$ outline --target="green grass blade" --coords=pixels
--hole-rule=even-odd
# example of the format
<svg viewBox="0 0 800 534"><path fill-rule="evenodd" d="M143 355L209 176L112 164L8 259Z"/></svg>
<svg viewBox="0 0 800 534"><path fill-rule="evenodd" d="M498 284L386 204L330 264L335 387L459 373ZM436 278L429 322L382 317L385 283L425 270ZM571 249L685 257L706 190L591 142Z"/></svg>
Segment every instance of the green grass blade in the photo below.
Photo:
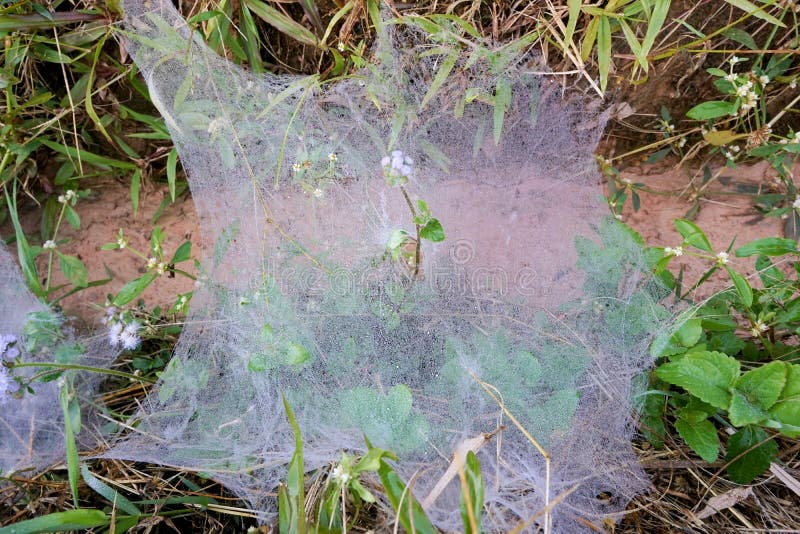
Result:
<svg viewBox="0 0 800 534"><path fill-rule="evenodd" d="M121 510L130 515L140 515L143 513L135 505L124 496L100 480L91 473L85 463L81 468L81 473L83 478L87 485L97 493L112 503Z"/></svg>
<svg viewBox="0 0 800 534"><path fill-rule="evenodd" d="M93 58L92 65L88 73L88 80L85 93L84 104L86 111L93 123L98 130L112 146L115 144L111 137L103 125L96 111L93 106L92 97L92 90L98 61L102 52L103 46L109 34L107 32L95 45L95 52Z"/></svg>
<svg viewBox="0 0 800 534"><path fill-rule="evenodd" d="M109 517L100 510L92 509L81 509L49 514L0 528L0 534L28 534L82 530L105 526L110 523Z"/></svg>
<svg viewBox="0 0 800 534"><path fill-rule="evenodd" d="M244 4L257 16L276 29L303 44L316 47L318 43L316 36L309 30L297 22L288 17L276 9L259 0L245 0Z"/></svg>
<svg viewBox="0 0 800 534"><path fill-rule="evenodd" d="M325 27L321 19L318 7L315 0L298 0L305 13L318 33L318 34L322 34L325 29Z"/></svg>
<svg viewBox="0 0 800 534"><path fill-rule="evenodd" d="M22 228L18 217L16 197L16 180L10 196L6 187L3 188L5 195L9 213L11 217L16 239L18 255L23 275L29 288L37 297L42 298L46 297L46 292L39 279L33 253L31 250L24 232Z"/></svg>
<svg viewBox="0 0 800 534"><path fill-rule="evenodd" d="M610 21L608 17L602 16L599 21L597 36L597 52L601 91L605 92L607 86L612 58L611 41L611 34Z"/></svg>
<svg viewBox="0 0 800 534"><path fill-rule="evenodd" d="M650 52L654 44L656 38L663 26L670 8L671 0L655 0L655 3L646 33L641 45L641 52L644 59L643 69L647 73L647 56Z"/></svg>
<svg viewBox="0 0 800 534"><path fill-rule="evenodd" d="M382 460L378 471L379 477L390 503L395 511L398 519L407 533L428 534L436 534L437 532L422 508L406 485L389 464Z"/></svg>
<svg viewBox="0 0 800 534"><path fill-rule="evenodd" d="M582 0L567 0L568 10L568 21L564 37L564 44L565 48L569 48L581 11Z"/></svg>
<svg viewBox="0 0 800 534"><path fill-rule="evenodd" d="M305 534L306 530L305 520L304 471L302 436L293 412L286 398L282 398L288 420L294 432L295 444L295 449L288 467L286 489L289 509L291 513L290 518L290 533L295 534Z"/></svg>
<svg viewBox="0 0 800 534"><path fill-rule="evenodd" d="M498 145L501 137L505 114L510 107L511 103L511 86L509 81L506 77L502 77L497 80L494 98L493 120L494 144Z"/></svg>
<svg viewBox="0 0 800 534"><path fill-rule="evenodd" d="M173 147L168 154L166 166L169 191L171 201L174 202L176 197L177 165L178 155L177 149Z"/></svg>
<svg viewBox="0 0 800 534"><path fill-rule="evenodd" d="M424 109L446 80L455 65L458 58L458 54L457 51L453 51L444 59L420 105L420 109Z"/></svg>
<svg viewBox="0 0 800 534"><path fill-rule="evenodd" d="M79 508L78 497L79 461L77 446L73 429L73 423L71 415L69 392L68 388L65 384L61 389L59 395L59 399L64 417L65 436L66 446L66 456L69 484L75 508Z"/></svg>
<svg viewBox="0 0 800 534"><path fill-rule="evenodd" d="M644 71L647 72L648 66L646 54L644 54L641 46L633 31L624 19L619 19L618 21L622 29L629 47L636 58L637 62Z"/></svg>
<svg viewBox="0 0 800 534"><path fill-rule="evenodd" d="M729 4L748 13L755 17L769 22L780 27L786 27L786 25L778 19L764 11L762 7L757 6L746 0L724 0Z"/></svg>

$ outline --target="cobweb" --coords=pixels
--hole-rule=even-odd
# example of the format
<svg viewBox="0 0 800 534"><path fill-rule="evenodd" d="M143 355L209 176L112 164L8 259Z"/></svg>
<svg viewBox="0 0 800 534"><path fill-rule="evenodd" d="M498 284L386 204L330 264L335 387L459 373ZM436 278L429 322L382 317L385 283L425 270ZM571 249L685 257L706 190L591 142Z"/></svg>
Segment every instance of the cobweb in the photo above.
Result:
<svg viewBox="0 0 800 534"><path fill-rule="evenodd" d="M546 495L563 498L552 511L555 532L578 532L621 510L647 484L630 446L632 380L649 365L645 343L665 315L635 236L606 216L592 154L607 119L598 103L579 95L563 95L560 86L530 72L536 58L526 52L497 68L491 57L459 58L446 81L437 76L442 57L430 51L436 44L409 26L387 23L371 64L356 75L325 84L315 77L256 75L233 65L208 49L167 1L126 2L125 41L178 148L202 225L202 281L172 360L130 424L136 430L116 441L108 456L206 471L250 502L266 518L276 510L270 493L285 474L294 444L281 401L285 395L301 426L307 468L324 466L348 451L365 451L364 437L399 454L398 469L407 478L418 473L414 491L422 501L441 476L459 443L505 426L478 454L487 486L485 522L489 531L506 531L542 509ZM457 481L427 509L439 527L460 526ZM503 406L553 457L549 479L540 453L480 383L495 387ZM416 231L434 217L445 236L427 240Z"/></svg>
<svg viewBox="0 0 800 534"><path fill-rule="evenodd" d="M0 473L6 476L19 471L38 471L65 457L65 431L63 414L59 398L63 387L77 406L96 391L103 375L47 367L29 366L33 364L67 364L106 368L117 355L102 338L76 335L68 320L50 308L29 291L13 256L0 243L0 366ZM87 429L81 433L78 413L73 427L79 444L96 447L96 434ZM94 414L84 411L84 423L94 420Z"/></svg>

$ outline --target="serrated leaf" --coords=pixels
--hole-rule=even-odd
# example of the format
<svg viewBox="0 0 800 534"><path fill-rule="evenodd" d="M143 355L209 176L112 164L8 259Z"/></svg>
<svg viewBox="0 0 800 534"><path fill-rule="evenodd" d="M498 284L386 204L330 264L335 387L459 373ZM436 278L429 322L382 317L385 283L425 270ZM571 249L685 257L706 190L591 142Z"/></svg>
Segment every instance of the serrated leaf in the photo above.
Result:
<svg viewBox="0 0 800 534"><path fill-rule="evenodd" d="M726 265L726 269L743 304L749 309L753 303L753 291L748 281L740 274Z"/></svg>
<svg viewBox="0 0 800 534"><path fill-rule="evenodd" d="M674 225L679 234L684 238L684 243L690 245L707 252L713 252L710 242L704 233L697 224L685 219L675 219Z"/></svg>
<svg viewBox="0 0 800 534"><path fill-rule="evenodd" d="M713 462L718 458L720 446L719 437L716 429L712 423L706 419L694 422L683 419L678 419L675 423L675 427L681 437L686 443L699 457L708 462Z"/></svg>
<svg viewBox="0 0 800 534"><path fill-rule="evenodd" d="M779 398L786 384L788 368L786 363L779 361L773 361L745 373L736 380L734 387L751 401L756 403L765 409L771 408Z"/></svg>
<svg viewBox="0 0 800 534"><path fill-rule="evenodd" d="M748 484L769 468L770 464L777 457L778 447L774 440L767 440L768 436L764 430L751 426L747 426L734 434L728 439L727 446L726 461L731 463L726 469L732 481L741 484Z"/></svg>
<svg viewBox="0 0 800 534"><path fill-rule="evenodd" d="M686 113L687 117L697 120L708 120L726 116L735 110L732 103L725 101L707 101L693 107Z"/></svg>
<svg viewBox="0 0 800 534"><path fill-rule="evenodd" d="M787 254L793 254L798 252L797 243L795 240L783 238L771 237L754 240L735 250L735 256L740 257L747 257L758 254L768 256L779 256Z"/></svg>
<svg viewBox="0 0 800 534"><path fill-rule="evenodd" d="M432 217L424 227L420 229L420 237L434 242L439 242L444 241L445 237L444 231L442 226L438 219Z"/></svg>
<svg viewBox="0 0 800 534"><path fill-rule="evenodd" d="M768 419L768 412L741 392L737 390L733 390L731 397L731 401L728 410L731 424L736 427L741 427L762 422Z"/></svg>
<svg viewBox="0 0 800 534"><path fill-rule="evenodd" d="M736 359L719 352L702 351L688 354L676 361L663 364L654 371L658 377L668 383L679 386L710 405L722 409L727 409L730 404L731 398L730 389L740 374L740 364Z"/></svg>

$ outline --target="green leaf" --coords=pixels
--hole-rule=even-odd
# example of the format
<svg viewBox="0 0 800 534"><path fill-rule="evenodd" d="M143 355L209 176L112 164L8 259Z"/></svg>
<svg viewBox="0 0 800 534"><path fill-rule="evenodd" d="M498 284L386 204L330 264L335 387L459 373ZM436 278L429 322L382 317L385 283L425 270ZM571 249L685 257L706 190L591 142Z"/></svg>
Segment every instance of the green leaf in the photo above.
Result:
<svg viewBox="0 0 800 534"><path fill-rule="evenodd" d="M656 38L663 26L669 11L671 0L656 0L647 28L646 33L641 45L641 54L646 58L653 46ZM644 71L647 72L647 64L645 59L645 64Z"/></svg>
<svg viewBox="0 0 800 534"><path fill-rule="evenodd" d="M288 467L286 488L289 507L290 522L289 523L290 527L289 531L293 533L306 533L305 520L304 474L303 448L302 438L299 426L296 420L293 412L287 400L284 395L283 402L287 418L294 433L295 445L295 449Z"/></svg>
<svg viewBox="0 0 800 534"><path fill-rule="evenodd" d="M150 271L142 276L129 282L122 288L114 299L113 305L117 307L122 306L131 302L138 296L158 277L158 273L155 271Z"/></svg>
<svg viewBox="0 0 800 534"><path fill-rule="evenodd" d="M600 87L602 92L605 92L607 86L612 56L611 43L611 33L610 20L606 15L599 18L599 25L597 33L597 47L598 67L600 78Z"/></svg>
<svg viewBox="0 0 800 534"><path fill-rule="evenodd" d="M385 460L382 460L378 473L382 484L388 498L401 524L408 533L415 532L419 534L436 534L437 532L420 505L402 480Z"/></svg>
<svg viewBox="0 0 800 534"><path fill-rule="evenodd" d="M80 229L80 218L78 214L72 207L67 204L64 212L65 218L70 225L75 229Z"/></svg>
<svg viewBox="0 0 800 534"><path fill-rule="evenodd" d="M481 516L484 502L485 486L476 455L473 451L468 451L466 459L466 464L464 467L464 472L466 480L466 487L462 486L462 490L460 502L460 510L465 534L481 534Z"/></svg>
<svg viewBox="0 0 800 534"><path fill-rule="evenodd" d="M319 44L315 35L309 30L302 25L285 15L276 9L259 0L245 0L244 4L256 15L279 31L287 35L300 43L315 47Z"/></svg>
<svg viewBox="0 0 800 534"><path fill-rule="evenodd" d="M569 48L581 11L582 0L567 0L568 10L568 20L564 36L564 41L565 47Z"/></svg>
<svg viewBox="0 0 800 534"><path fill-rule="evenodd" d="M502 75L497 81L495 90L493 112L493 125L494 141L495 145L499 144L501 136L505 114L510 107L511 103L511 86L509 80Z"/></svg>
<svg viewBox="0 0 800 534"><path fill-rule="evenodd" d="M690 245L707 252L713 252L710 242L704 233L697 224L685 219L676 219L674 222L675 227L678 232L684 239L685 244Z"/></svg>
<svg viewBox="0 0 800 534"><path fill-rule="evenodd" d="M755 240L739 248L735 252L735 256L740 257L747 257L758 254L768 256L779 256L787 254L794 254L798 252L797 243L795 240L783 238L770 237Z"/></svg>
<svg viewBox="0 0 800 534"><path fill-rule="evenodd" d="M71 283L77 287L86 287L88 284L88 271L87 269L81 260L74 256L66 255L56 251L59 261L59 265L61 270L64 275Z"/></svg>
<svg viewBox="0 0 800 534"><path fill-rule="evenodd" d="M732 103L725 101L708 101L697 105L692 108L686 113L687 117L697 120L708 120L726 116L731 114L734 110L734 106Z"/></svg>
<svg viewBox="0 0 800 534"><path fill-rule="evenodd" d="M750 14L757 18L767 21L779 27L786 27L786 25L778 19L764 11L762 7L757 6L746 0L724 0L729 4Z"/></svg>
<svg viewBox="0 0 800 534"><path fill-rule="evenodd" d="M124 496L100 480L91 473L85 463L81 468L81 473L87 485L100 495L107 499L117 508L130 515L141 515L142 513L135 505Z"/></svg>
<svg viewBox="0 0 800 534"><path fill-rule="evenodd" d="M66 459L69 485L73 500L73 504L75 508L79 508L78 499L79 460L77 446L71 417L73 412L70 409L69 389L66 384L59 390L59 400L64 418Z"/></svg>
<svg viewBox="0 0 800 534"><path fill-rule="evenodd" d="M702 336L703 332L702 323L702 319L694 317L684 321L678 326L677 331L673 328L662 333L652 342L650 349L651 355L657 358L685 353L687 349L696 345Z"/></svg>
<svg viewBox="0 0 800 534"><path fill-rule="evenodd" d="M728 410L731 424L736 427L742 427L748 425L762 422L768 419L768 412L739 391L733 390L730 405Z"/></svg>
<svg viewBox="0 0 800 534"><path fill-rule="evenodd" d="M768 434L763 430L753 426L747 426L731 436L728 440L727 445L726 461L731 463L726 469L732 481L741 484L748 484L769 468L770 464L777 457L778 447L774 440L768 440Z"/></svg>
<svg viewBox="0 0 800 534"><path fill-rule="evenodd" d="M713 462L718 458L720 446L719 437L716 428L707 418L696 422L691 422L684 419L677 419L675 423L675 427L681 437L686 443L699 457L708 462Z"/></svg>
<svg viewBox="0 0 800 534"><path fill-rule="evenodd" d="M726 265L725 267L742 301L746 308L750 308L753 303L753 291L749 283L743 276Z"/></svg>
<svg viewBox="0 0 800 534"><path fill-rule="evenodd" d="M11 217L17 243L17 252L22 272L28 287L35 295L41 298L45 297L46 293L39 279L35 261L35 256L30 247L24 232L19 221L17 207L16 196L17 192L16 187L17 183L15 180L11 194L9 194L5 186L3 186L9 213Z"/></svg>
<svg viewBox="0 0 800 534"><path fill-rule="evenodd" d="M731 396L730 389L740 374L740 364L736 359L719 352L702 351L688 354L676 361L663 364L654 371L658 377L666 382L682 387L688 392L711 405L721 409L726 409L730 406Z"/></svg>
<svg viewBox="0 0 800 534"><path fill-rule="evenodd" d="M751 402L757 403L761 408L768 410L774 405L780 396L787 382L788 365L781 361L773 361L745 373L735 381L734 388L745 396Z"/></svg>
<svg viewBox="0 0 800 534"><path fill-rule="evenodd" d="M444 241L445 237L444 231L442 226L438 219L432 217L425 226L420 229L420 237L434 242L439 242Z"/></svg>
<svg viewBox="0 0 800 534"><path fill-rule="evenodd" d="M178 156L177 149L173 147L168 154L167 158L166 167L169 192L171 201L174 202L176 197L177 167Z"/></svg>
<svg viewBox="0 0 800 534"><path fill-rule="evenodd" d="M756 50L758 47L755 41L751 35L745 31L734 27L723 30L722 35L742 45L751 50Z"/></svg>
<svg viewBox="0 0 800 534"><path fill-rule="evenodd" d="M135 218L138 212L139 202L139 197L141 185L141 170L137 169L133 174L131 181L130 189L132 212Z"/></svg>
<svg viewBox="0 0 800 534"><path fill-rule="evenodd" d="M302 345L295 343L289 343L284 354L284 360L287 365L299 365L305 363L310 357L309 351Z"/></svg>
<svg viewBox="0 0 800 534"><path fill-rule="evenodd" d="M189 260L191 256L191 248L192 244L189 240L181 244L175 252L170 262L172 264L176 264L185 261Z"/></svg>
<svg viewBox="0 0 800 534"><path fill-rule="evenodd" d="M52 513L28 520L16 523L0 528L0 534L28 534L82 530L105 526L110 523L110 518L100 510L92 509L78 509L64 512Z"/></svg>
<svg viewBox="0 0 800 534"><path fill-rule="evenodd" d="M454 67L459 56L458 52L454 51L445 57L419 107L421 111L430 102L447 78Z"/></svg>

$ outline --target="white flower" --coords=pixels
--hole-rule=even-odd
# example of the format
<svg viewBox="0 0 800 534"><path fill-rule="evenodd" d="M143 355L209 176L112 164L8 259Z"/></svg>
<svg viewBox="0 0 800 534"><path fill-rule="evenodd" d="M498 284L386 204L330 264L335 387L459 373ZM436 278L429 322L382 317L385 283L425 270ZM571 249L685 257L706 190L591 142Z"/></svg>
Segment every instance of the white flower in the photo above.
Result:
<svg viewBox="0 0 800 534"><path fill-rule="evenodd" d="M293 171L295 172L299 172L301 169L301 165L298 163L294 163L292 166Z"/></svg>
<svg viewBox="0 0 800 534"><path fill-rule="evenodd" d="M120 249L125 249L127 245L127 241L122 237L121 237L117 239L117 244Z"/></svg>
<svg viewBox="0 0 800 534"><path fill-rule="evenodd" d="M0 334L0 359L5 358L11 359L16 358L19 354L19 349L15 346L18 340L17 337L12 334Z"/></svg>
<svg viewBox="0 0 800 534"><path fill-rule="evenodd" d="M730 148L733 153L737 153L740 151L740 147L736 145L732 145Z"/></svg>
<svg viewBox="0 0 800 534"><path fill-rule="evenodd" d="M670 133L674 132L675 131L675 127L673 124L669 123L665 123L664 126L665 130Z"/></svg>
<svg viewBox="0 0 800 534"><path fill-rule="evenodd" d="M149 271L149 269L153 269L156 265L158 261L155 257L150 257L147 262L146 267Z"/></svg>
<svg viewBox="0 0 800 534"><path fill-rule="evenodd" d="M224 119L219 117L215 117L209 124L207 128L207 132L212 135L216 133L224 127L225 123Z"/></svg>
<svg viewBox="0 0 800 534"><path fill-rule="evenodd" d="M794 201L793 204L793 208L800 210L800 195L798 195Z"/></svg>
<svg viewBox="0 0 800 534"><path fill-rule="evenodd" d="M723 78L727 81L732 83L736 81L738 77L738 75L734 73L729 73Z"/></svg>
<svg viewBox="0 0 800 534"><path fill-rule="evenodd" d="M382 158L381 163L386 177L390 179L390 185L405 183L409 177L413 174L413 162L412 158L405 156L401 150L395 150L388 156Z"/></svg>
<svg viewBox="0 0 800 534"><path fill-rule="evenodd" d="M741 62L747 61L747 59L745 58L741 58L735 55L733 55L729 60L730 65L734 65Z"/></svg>
<svg viewBox="0 0 800 534"><path fill-rule="evenodd" d="M732 161L734 159L734 155L728 150L724 150L723 153L723 154L727 159Z"/></svg>
<svg viewBox="0 0 800 534"><path fill-rule="evenodd" d="M789 83L788 87L791 89L795 89L797 86L797 78L795 78Z"/></svg>
<svg viewBox="0 0 800 534"><path fill-rule="evenodd" d="M343 486L347 484L350 480L352 478L350 473L344 469L342 465L337 465L333 470L331 474L332 478L340 485Z"/></svg>
<svg viewBox="0 0 800 534"><path fill-rule="evenodd" d="M752 326L750 330L750 334L754 337L758 337L764 332L769 331L769 326L765 324L760 320L757 320Z"/></svg>
<svg viewBox="0 0 800 534"><path fill-rule="evenodd" d="M684 253L683 248L680 246L674 247L674 248L669 246L664 249L665 254L670 255L677 257L681 257Z"/></svg>
<svg viewBox="0 0 800 534"><path fill-rule="evenodd" d="M121 336L123 329L123 325L119 322L115 322L110 326L108 334L109 338L109 342L112 347L118 347L121 341Z"/></svg>
<svg viewBox="0 0 800 534"><path fill-rule="evenodd" d="M795 132L792 139L792 143L800 143L800 131L796 132Z"/></svg>
<svg viewBox="0 0 800 534"><path fill-rule="evenodd" d="M340 52L344 52L345 50L345 46L343 42L339 42L337 46L338 51Z"/></svg>
<svg viewBox="0 0 800 534"><path fill-rule="evenodd" d="M328 154L328 160L332 162L336 162L338 159L338 157L336 153L331 152L331 153Z"/></svg>
<svg viewBox="0 0 800 534"><path fill-rule="evenodd" d="M729 255L727 252L721 251L723 252L719 252L716 256L717 261L720 265L724 265L728 263L729 261Z"/></svg>
<svg viewBox="0 0 800 534"><path fill-rule="evenodd" d="M686 145L687 141L687 138L685 137L681 137L678 141L677 146L679 147L677 148L682 148Z"/></svg>
<svg viewBox="0 0 800 534"><path fill-rule="evenodd" d="M42 244L43 249L48 250L52 250L57 248L55 241L51 240L47 240Z"/></svg>
<svg viewBox="0 0 800 534"><path fill-rule="evenodd" d="M632 180L628 178L623 178L622 181L624 183L627 185L632 185Z"/></svg>
<svg viewBox="0 0 800 534"><path fill-rule="evenodd" d="M156 266L156 270L159 275L160 275L164 274L165 270L166 270L167 266L164 262L159 262Z"/></svg>
<svg viewBox="0 0 800 534"><path fill-rule="evenodd" d="M751 89L752 87L752 82L748 81L746 83L738 87L737 86L736 92L737 96L741 97L745 97Z"/></svg>
<svg viewBox="0 0 800 534"><path fill-rule="evenodd" d="M121 331L119 338L124 349L129 350L134 350L140 345L141 339L138 334L140 327L139 323L136 321L132 321Z"/></svg>
<svg viewBox="0 0 800 534"><path fill-rule="evenodd" d="M312 193L312 195L316 198L321 198L323 195L323 191L320 189L319 188L315 188Z"/></svg>
<svg viewBox="0 0 800 534"><path fill-rule="evenodd" d="M760 75L758 79L763 88L765 86L770 82L770 78L766 75Z"/></svg>
<svg viewBox="0 0 800 534"><path fill-rule="evenodd" d="M67 201L66 196L64 195L60 195L57 197L57 201L61 204L65 204Z"/></svg>
<svg viewBox="0 0 800 534"><path fill-rule="evenodd" d="M11 398L11 388L13 381L6 367L1 365L0 366L0 405L2 405Z"/></svg>

